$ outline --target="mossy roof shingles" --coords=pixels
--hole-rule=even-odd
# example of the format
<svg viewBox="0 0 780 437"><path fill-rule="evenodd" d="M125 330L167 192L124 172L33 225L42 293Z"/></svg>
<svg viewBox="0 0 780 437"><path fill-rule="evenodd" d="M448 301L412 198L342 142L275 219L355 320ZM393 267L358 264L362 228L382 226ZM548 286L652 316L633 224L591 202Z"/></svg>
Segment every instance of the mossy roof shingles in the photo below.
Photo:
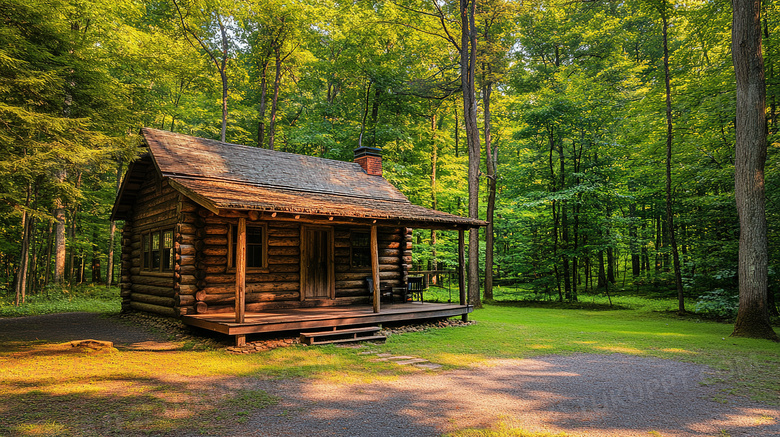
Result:
<svg viewBox="0 0 780 437"><path fill-rule="evenodd" d="M367 175L358 164L226 143L148 128L144 128L141 132L157 167L163 176L170 179L174 187L210 209L232 209L374 219L413 222L417 224L448 225L460 227L483 226L486 222L466 218L414 205L398 190L383 177Z"/></svg>

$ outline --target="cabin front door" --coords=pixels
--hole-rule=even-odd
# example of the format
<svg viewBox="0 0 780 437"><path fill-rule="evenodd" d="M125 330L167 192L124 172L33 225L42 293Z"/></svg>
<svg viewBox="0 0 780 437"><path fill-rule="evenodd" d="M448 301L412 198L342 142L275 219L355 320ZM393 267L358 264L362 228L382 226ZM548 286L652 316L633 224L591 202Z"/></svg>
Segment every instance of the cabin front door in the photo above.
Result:
<svg viewBox="0 0 780 437"><path fill-rule="evenodd" d="M301 300L335 298L334 254L333 229L329 227L315 227L305 226L302 231L301 270L302 293Z"/></svg>

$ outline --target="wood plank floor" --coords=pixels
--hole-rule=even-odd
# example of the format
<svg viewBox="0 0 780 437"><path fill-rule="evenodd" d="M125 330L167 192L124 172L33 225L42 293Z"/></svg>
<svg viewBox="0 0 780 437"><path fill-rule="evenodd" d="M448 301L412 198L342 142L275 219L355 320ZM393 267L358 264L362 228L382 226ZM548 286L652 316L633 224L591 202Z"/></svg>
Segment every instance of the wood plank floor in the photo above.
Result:
<svg viewBox="0 0 780 437"><path fill-rule="evenodd" d="M245 323L236 323L234 314L228 313L189 315L182 316L182 321L186 324L229 335L234 335L288 331L297 331L310 329L327 328L405 321L411 321L464 315L473 311L473 307L466 305L431 303L403 303L399 304L383 304L380 313L374 313L371 305L360 305L340 307L322 307L270 310L259 313L246 313Z"/></svg>

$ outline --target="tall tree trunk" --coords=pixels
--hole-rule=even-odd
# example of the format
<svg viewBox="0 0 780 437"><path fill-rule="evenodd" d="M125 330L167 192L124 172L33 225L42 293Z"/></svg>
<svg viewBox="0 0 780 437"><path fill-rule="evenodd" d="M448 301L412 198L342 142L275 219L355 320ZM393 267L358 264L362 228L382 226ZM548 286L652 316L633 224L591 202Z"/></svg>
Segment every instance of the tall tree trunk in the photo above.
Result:
<svg viewBox="0 0 780 437"><path fill-rule="evenodd" d="M106 286L110 288L113 282L114 260L115 232L116 234L116 222L112 220L109 227L109 237L108 260L106 279ZM118 193L121 186L123 163L121 158L119 158L117 168L115 191L115 195Z"/></svg>
<svg viewBox="0 0 780 437"><path fill-rule="evenodd" d="M464 116L469 154L468 181L469 202L468 200L469 218L479 219L479 170L481 145L480 147L479 128L477 122L477 103L475 89L475 74L477 43L476 38L475 13L475 0L460 0L461 24L461 70L463 94ZM481 307L481 302L479 284L479 228L471 228L469 232L468 269L468 284L469 304L475 307Z"/></svg>
<svg viewBox="0 0 780 437"><path fill-rule="evenodd" d="M561 258L563 266L564 291L566 300L571 300L571 281L570 272L571 274L569 255L568 256L569 240L568 217L567 201L563 199L560 203L561 217ZM566 188L565 167L565 156L563 144L559 144L560 179L560 189L563 190Z"/></svg>
<svg viewBox="0 0 780 437"><path fill-rule="evenodd" d="M44 257L43 266L44 271L43 278L43 287L49 286L51 271L52 255L53 251L54 233L54 220L50 219L47 233L46 252Z"/></svg>
<svg viewBox="0 0 780 437"><path fill-rule="evenodd" d="M491 109L490 107L493 83L487 79L483 89L484 138L486 154L486 163L488 190L489 190L487 205L486 220L488 222L485 233L486 247L484 282L484 297L489 300L493 300L493 278L494 256L494 217L496 197L497 181L497 161L498 147L493 148L491 130Z"/></svg>
<svg viewBox="0 0 780 437"><path fill-rule="evenodd" d="M268 142L270 150L274 150L276 120L277 116L278 102L279 91L282 73L281 71L283 60L280 51L282 47L275 48L275 74L273 88L273 95L271 105L271 111L269 123Z"/></svg>
<svg viewBox="0 0 780 437"><path fill-rule="evenodd" d="M62 284L65 279L66 245L65 226L65 206L60 195L54 200L54 212L53 212L55 223L55 266L53 279L56 284ZM66 176L65 170L61 170L58 176L58 180L59 184L64 184Z"/></svg>
<svg viewBox="0 0 780 437"><path fill-rule="evenodd" d="M736 124L735 195L740 224L739 255L738 267L740 304L732 336L762 338L778 341L778 337L770 325L767 306L768 278L768 248L765 200L764 169L767 151L767 129L765 115L765 81L764 77L760 27L760 0L733 0L732 54L736 77Z"/></svg>
<svg viewBox="0 0 780 437"><path fill-rule="evenodd" d="M20 253L20 264L16 279L15 290L15 305L18 306L26 301L26 291L29 253L31 226L31 217L28 211L30 206L32 191L31 187L28 183L25 205L22 215L22 241Z"/></svg>
<svg viewBox="0 0 780 437"><path fill-rule="evenodd" d="M663 41L664 61L666 104L666 124L667 128L666 143L666 219L668 230L669 240L672 252L675 282L678 298L678 312L681 314L685 313L684 291L682 286L680 260L675 235L675 231L673 222L672 201L671 193L672 189L671 163L672 159L672 138L673 134L671 103L669 60L668 41L668 21L666 0L663 0L662 5Z"/></svg>
<svg viewBox="0 0 780 437"><path fill-rule="evenodd" d="M102 282L102 278L100 258L100 252L97 243L98 238L97 231L93 231L92 240L92 244L93 248L91 264L91 280L93 284L97 284Z"/></svg>
<svg viewBox="0 0 780 437"><path fill-rule="evenodd" d="M437 140L437 119L435 111L431 118L431 144L432 148L431 155L431 173L430 177L431 199L431 206L435 211L438 207L437 188L438 147ZM436 245L437 241L437 231L431 228L430 233L431 255L430 270L437 271L438 269ZM431 279L431 285L438 285L438 275L434 274Z"/></svg>
<svg viewBox="0 0 780 437"><path fill-rule="evenodd" d="M270 53L266 53L265 57L263 57L261 65L260 101L258 112L258 132L257 143L258 147L265 148L265 116L267 105L267 71L270 60Z"/></svg>
<svg viewBox="0 0 780 437"><path fill-rule="evenodd" d="M228 115L228 80L226 72L228 56L228 45L227 32L220 16L217 16L220 30L222 50L222 55L219 66L219 70L222 88L222 100L221 104L222 116L221 124L220 141L225 142L226 138L226 130Z"/></svg>

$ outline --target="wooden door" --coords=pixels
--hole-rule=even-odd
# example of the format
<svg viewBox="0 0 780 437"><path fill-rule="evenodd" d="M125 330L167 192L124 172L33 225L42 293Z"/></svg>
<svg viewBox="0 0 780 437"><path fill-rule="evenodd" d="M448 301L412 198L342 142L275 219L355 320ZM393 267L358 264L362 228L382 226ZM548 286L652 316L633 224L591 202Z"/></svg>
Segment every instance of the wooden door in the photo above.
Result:
<svg viewBox="0 0 780 437"><path fill-rule="evenodd" d="M305 227L303 231L302 254L302 299L312 299L333 298L334 284L333 255L333 235L332 228Z"/></svg>

